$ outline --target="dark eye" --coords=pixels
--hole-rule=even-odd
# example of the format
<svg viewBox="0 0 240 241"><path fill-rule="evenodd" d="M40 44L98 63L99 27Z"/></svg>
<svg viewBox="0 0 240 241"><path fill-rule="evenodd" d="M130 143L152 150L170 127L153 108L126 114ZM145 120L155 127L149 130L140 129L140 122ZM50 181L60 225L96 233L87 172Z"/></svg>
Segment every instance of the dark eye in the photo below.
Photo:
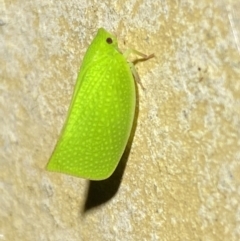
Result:
<svg viewBox="0 0 240 241"><path fill-rule="evenodd" d="M106 41L108 44L112 44L113 42L112 37L111 39L110 37L106 39Z"/></svg>

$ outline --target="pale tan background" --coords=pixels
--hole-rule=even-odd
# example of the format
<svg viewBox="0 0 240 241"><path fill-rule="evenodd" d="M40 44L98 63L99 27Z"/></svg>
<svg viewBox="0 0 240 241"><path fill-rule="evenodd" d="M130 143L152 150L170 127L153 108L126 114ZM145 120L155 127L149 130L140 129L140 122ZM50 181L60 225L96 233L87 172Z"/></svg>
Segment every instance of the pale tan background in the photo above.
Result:
<svg viewBox="0 0 240 241"><path fill-rule="evenodd" d="M103 240L164 240L200 240L204 241L227 240L240 240L240 4L239 0L165 1L137 0L91 1L75 0L62 1L44 0L0 0L0 241L19 241L48 240L52 241ZM89 181L60 174L50 173L44 169L57 140L66 115L76 78L84 53L99 27L103 27L114 33L118 38L121 49L132 47L146 53L155 53L156 58L136 65L145 90L139 88L139 114L132 146L121 181L120 174L107 183L91 183L93 190L88 194Z"/></svg>

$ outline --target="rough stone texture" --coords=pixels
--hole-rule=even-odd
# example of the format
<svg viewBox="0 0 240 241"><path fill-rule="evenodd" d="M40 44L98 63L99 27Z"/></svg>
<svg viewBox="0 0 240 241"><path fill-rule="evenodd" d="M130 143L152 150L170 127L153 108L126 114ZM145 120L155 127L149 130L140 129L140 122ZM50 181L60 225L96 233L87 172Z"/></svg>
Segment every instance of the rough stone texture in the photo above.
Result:
<svg viewBox="0 0 240 241"><path fill-rule="evenodd" d="M165 241L180 240L240 240L240 22L240 4L238 0L167 1L135 0L117 0L105 2L92 0L88 1L78 0L59 1L39 0L28 1L12 0L0 0L0 240L13 241L51 240L55 241L104 240L161 240ZM116 34L122 49L132 47L146 53L155 53L156 58L137 65L145 91L139 86L139 107L134 136L129 154L125 155L116 172L110 179L102 182L92 182L57 173L49 173L44 169L57 140L67 112L78 70L87 47L99 27L103 27Z"/></svg>

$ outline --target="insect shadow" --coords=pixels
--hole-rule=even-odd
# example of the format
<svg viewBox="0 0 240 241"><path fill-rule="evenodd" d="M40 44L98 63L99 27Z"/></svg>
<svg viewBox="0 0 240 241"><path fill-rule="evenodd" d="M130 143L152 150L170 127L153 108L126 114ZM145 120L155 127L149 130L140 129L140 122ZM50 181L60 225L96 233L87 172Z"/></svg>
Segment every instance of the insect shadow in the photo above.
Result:
<svg viewBox="0 0 240 241"><path fill-rule="evenodd" d="M100 181L89 181L88 189L87 190L86 195L86 199L82 212L84 214L91 209L95 208L109 201L117 192L120 186L122 179L131 148L136 129L139 110L139 98L138 89L135 81L136 93L136 105L134 118L133 125L129 139L127 145L119 163L113 174L108 178L104 180Z"/></svg>

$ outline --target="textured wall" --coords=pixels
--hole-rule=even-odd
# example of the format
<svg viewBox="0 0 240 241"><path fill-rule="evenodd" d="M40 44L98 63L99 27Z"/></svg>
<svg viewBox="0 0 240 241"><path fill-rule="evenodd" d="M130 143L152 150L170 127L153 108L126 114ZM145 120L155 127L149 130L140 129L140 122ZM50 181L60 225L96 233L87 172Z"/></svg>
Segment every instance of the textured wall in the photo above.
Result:
<svg viewBox="0 0 240 241"><path fill-rule="evenodd" d="M238 0L167 1L134 0L94 1L73 0L63 1L39 0L26 1L14 0L0 0L0 240L13 241L51 240L55 241L104 240L175 240L240 240L240 22L240 4ZM156 58L136 65L145 90L139 87L139 105L138 116L131 148L125 154L117 170L110 179L102 182L93 182L57 173L49 173L44 169L57 140L66 115L77 74L83 55L98 27L104 27L118 36L120 47L124 49L131 47L148 54L155 53Z"/></svg>

